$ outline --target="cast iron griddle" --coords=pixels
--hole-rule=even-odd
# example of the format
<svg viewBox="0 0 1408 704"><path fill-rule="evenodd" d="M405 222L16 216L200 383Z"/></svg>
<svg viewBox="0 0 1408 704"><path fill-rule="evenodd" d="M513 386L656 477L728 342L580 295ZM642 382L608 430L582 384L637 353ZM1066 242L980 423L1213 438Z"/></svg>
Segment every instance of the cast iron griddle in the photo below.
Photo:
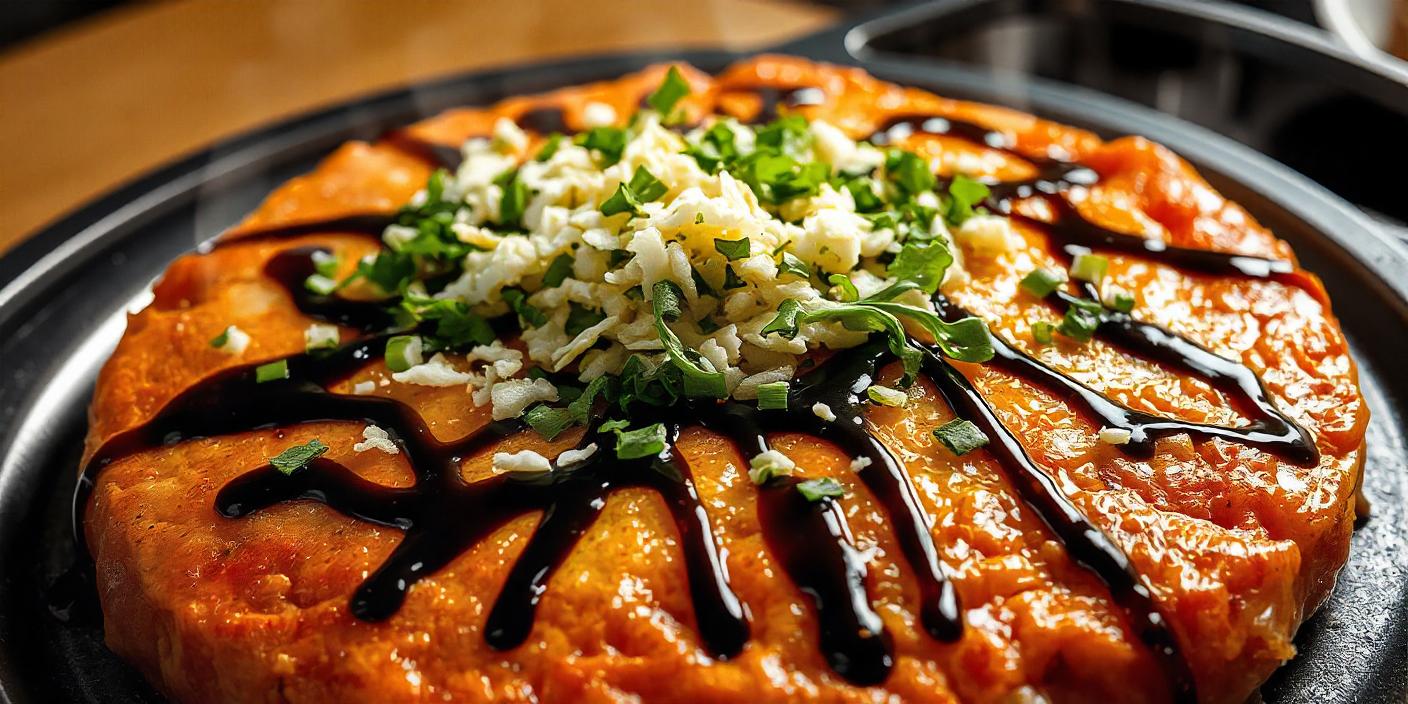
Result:
<svg viewBox="0 0 1408 704"><path fill-rule="evenodd" d="M161 702L135 672L103 648L100 622L80 604L66 622L52 616L50 606L71 594L56 594L52 581L72 557L67 533L69 506L95 374L122 334L127 308L141 306L150 283L172 259L234 223L276 185L305 170L343 141L370 137L443 109L620 75L661 59L682 59L714 72L739 57L719 51L599 57L472 74L365 98L239 137L155 172L75 212L0 258L0 614L0 701ZM856 58L842 45L848 26L781 47L777 51L861 66L882 79L923 87L945 95L1007 105L1107 135L1142 134L1171 147L1193 162L1214 185L1295 246L1303 264L1323 277L1360 365L1361 384L1372 410L1365 489L1375 514L1354 536L1351 558L1328 605L1304 627L1297 641L1301 653L1262 690L1267 702L1402 702L1408 693L1408 452L1402 431L1408 380L1402 357L1408 345L1408 252L1346 203L1278 163L1206 131L1102 94L1040 81L998 81L967 68L899 58ZM61 584L92 603L92 584Z"/></svg>

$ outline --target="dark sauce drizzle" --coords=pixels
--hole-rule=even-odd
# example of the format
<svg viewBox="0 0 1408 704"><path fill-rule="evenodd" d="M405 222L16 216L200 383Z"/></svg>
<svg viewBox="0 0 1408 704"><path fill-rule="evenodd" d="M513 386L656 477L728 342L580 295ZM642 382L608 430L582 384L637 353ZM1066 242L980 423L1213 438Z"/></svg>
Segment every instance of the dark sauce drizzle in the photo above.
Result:
<svg viewBox="0 0 1408 704"><path fill-rule="evenodd" d="M785 411L766 411L736 403L691 403L666 411L670 445L659 456L623 462L610 456L611 439L589 429L578 446L598 445L598 453L544 476L501 475L468 484L459 473L463 460L524 428L519 422L496 422L459 441L439 442L412 408L393 399L335 394L327 391L377 357L389 319L376 305L309 293L301 283L313 271L312 246L286 251L271 259L266 272L285 286L298 308L311 317L360 328L367 336L328 355L289 356L290 380L256 385L252 364L219 372L179 394L148 422L108 439L84 467L74 502L74 531L81 546L83 513L99 470L126 455L191 439L311 422L336 420L374 423L388 430L411 463L415 484L392 488L362 479L338 463L321 457L289 477L266 465L240 476L219 491L215 507L225 517L241 517L281 501L315 500L349 516L405 531L404 539L354 593L349 608L356 617L375 621L393 616L412 586L517 517L541 511L537 527L512 567L486 622L485 639L495 648L512 648L526 640L547 581L600 514L610 493L624 487L649 487L665 501L680 535L699 630L705 648L718 658L736 656L749 638L748 611L730 588L725 550L719 545L688 469L674 454L673 443L683 427L699 423L732 439L747 460L768 449L767 432L798 432L828 438L853 457L869 461L857 476L886 512L919 587L921 623L936 640L955 641L962 633L962 616L957 597L939 561L929 518L902 463L864 426L862 393L891 355L882 344L844 350L798 380ZM822 651L831 667L853 684L882 683L894 665L893 643L866 592L867 558L856 546L837 500L807 501L788 477L760 487L758 511L768 549L817 610ZM1180 433L1252 445L1305 465L1319 458L1309 434L1275 406L1255 372L1169 331L1122 314L1106 313L1097 332L1128 351L1200 376L1237 400L1254 419L1241 429L1178 421L1133 411L993 336L994 365L1069 399L1102 424L1131 431L1127 454L1147 456L1157 438ZM1101 579L1163 666L1178 700L1196 700L1191 674L1166 621L1122 550L1080 512L1036 463L966 378L931 350L924 368L955 413L977 424L994 441L988 446L1022 495L1079 563ZM1078 246L1148 254L1193 271L1271 279L1295 275L1290 262L1177 248L1108 230L1083 219L1059 194L1098 182L1094 170L1056 158L1018 155L1036 165L1038 174L1022 182L992 183L988 207L1010 213L1013 199L1044 196L1057 207L1057 223L1032 222L1050 231L1069 255ZM885 145L919 131L952 136L1016 154L1004 134L949 118L909 115L889 121L871 140ZM343 231L375 235L391 220L389 216L362 216L244 231L237 242ZM818 88L756 89L764 100L759 119L772 119L779 109L825 101ZM388 138L399 147L452 169L459 161L459 150L417 141L402 132ZM525 112L519 123L536 131L567 131L558 108ZM954 320L968 314L942 297L935 302L944 316ZM838 419L824 423L810 411L815 402L828 404ZM1070 306L1076 297L1058 291L1053 303Z"/></svg>

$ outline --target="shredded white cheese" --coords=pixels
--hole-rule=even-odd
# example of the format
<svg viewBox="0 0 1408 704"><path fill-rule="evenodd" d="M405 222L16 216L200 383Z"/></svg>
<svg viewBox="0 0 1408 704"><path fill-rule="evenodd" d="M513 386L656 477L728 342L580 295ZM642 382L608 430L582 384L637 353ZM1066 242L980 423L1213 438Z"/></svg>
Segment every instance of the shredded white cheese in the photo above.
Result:
<svg viewBox="0 0 1408 704"><path fill-rule="evenodd" d="M363 431L363 441L353 445L354 451L360 453L375 449L391 455L399 454L399 447L390 437L387 431L375 425L368 425Z"/></svg>

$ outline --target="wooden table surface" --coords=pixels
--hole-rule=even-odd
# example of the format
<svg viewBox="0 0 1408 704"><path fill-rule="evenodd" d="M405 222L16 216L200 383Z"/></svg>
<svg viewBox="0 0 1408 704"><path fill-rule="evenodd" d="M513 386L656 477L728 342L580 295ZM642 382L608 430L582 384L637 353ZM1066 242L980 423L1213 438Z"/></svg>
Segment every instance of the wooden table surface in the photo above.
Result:
<svg viewBox="0 0 1408 704"><path fill-rule="evenodd" d="M639 1L605 0L397 0L168 0L135 4L39 37L0 55L0 252L88 200L144 172L218 140L278 118L376 90L466 70L583 53L639 49L754 48L820 29L836 19L833 10L777 0Z"/></svg>

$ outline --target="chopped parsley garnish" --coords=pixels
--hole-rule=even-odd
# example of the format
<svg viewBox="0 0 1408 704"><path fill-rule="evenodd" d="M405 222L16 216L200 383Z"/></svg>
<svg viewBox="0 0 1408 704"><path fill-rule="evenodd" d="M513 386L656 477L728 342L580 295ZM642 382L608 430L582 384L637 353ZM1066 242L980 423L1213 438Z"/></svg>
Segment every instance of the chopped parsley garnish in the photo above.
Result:
<svg viewBox="0 0 1408 704"><path fill-rule="evenodd" d="M904 194L911 197L927 191L932 191L938 182L926 160L911 152L892 149L887 156L885 166L888 177Z"/></svg>
<svg viewBox="0 0 1408 704"><path fill-rule="evenodd" d="M628 183L618 185L617 191L601 205L601 212L606 215L614 215L628 212L636 216L645 215L641 204L656 200L669 191L667 187L642 166L638 166L632 177Z"/></svg>
<svg viewBox="0 0 1408 704"><path fill-rule="evenodd" d="M548 318L546 314L526 301L527 295L521 288L507 287L501 291L502 298L519 317L525 323L530 327L536 328L548 323Z"/></svg>
<svg viewBox="0 0 1408 704"><path fill-rule="evenodd" d="M860 296L856 287L849 277L843 274L833 274L827 277L828 283L835 287L839 288L841 292L838 300L845 302L854 302L858 300Z"/></svg>
<svg viewBox="0 0 1408 704"><path fill-rule="evenodd" d="M255 377L256 383L265 383L287 379L289 378L290 374L288 363L286 359L283 359L261 365L255 368Z"/></svg>
<svg viewBox="0 0 1408 704"><path fill-rule="evenodd" d="M929 294L936 293L948 268L953 263L953 257L946 244L940 240L934 240L924 244L906 243L887 269L887 274L902 281L912 282L921 290Z"/></svg>
<svg viewBox="0 0 1408 704"><path fill-rule="evenodd" d="M598 156L601 167L606 167L619 162L627 141L627 134L624 129L615 127L596 127L578 135L575 139L575 143L595 152Z"/></svg>
<svg viewBox="0 0 1408 704"><path fill-rule="evenodd" d="M681 373L684 395L691 397L723 398L728 395L722 372L705 371L690 355L697 357L698 353L685 347L678 337L667 325L667 321L678 320L682 314L682 294L674 283L664 280L655 283L652 289L652 302L656 328L670 361Z"/></svg>
<svg viewBox="0 0 1408 704"><path fill-rule="evenodd" d="M578 422L573 412L568 408L552 407L540 404L528 410L522 417L526 424L546 440L550 441Z"/></svg>
<svg viewBox="0 0 1408 704"><path fill-rule="evenodd" d="M692 156L703 170L709 173L715 173L727 163L732 163L738 156L734 132L725 121L718 121L705 131L698 143L689 144L686 152Z"/></svg>
<svg viewBox="0 0 1408 704"><path fill-rule="evenodd" d="M570 311L564 326L564 333L574 337L589 328L599 323L606 318L605 314L598 310L574 302L570 304Z"/></svg>
<svg viewBox="0 0 1408 704"><path fill-rule="evenodd" d="M956 226L961 225L968 219L974 215L974 207L982 202L990 196L990 189L983 183L960 174L955 175L948 188L949 197L945 203L945 219Z"/></svg>
<svg viewBox="0 0 1408 704"><path fill-rule="evenodd" d="M680 100L690 94L690 86L680 73L677 67L671 66L660 86L646 98L647 104L661 115L664 124L672 124L679 121L678 117L674 112L674 108Z"/></svg>
<svg viewBox="0 0 1408 704"><path fill-rule="evenodd" d="M972 422L965 419L954 419L934 430L933 434L937 440L955 455L960 456L989 444L990 440L986 434Z"/></svg>
<svg viewBox="0 0 1408 704"><path fill-rule="evenodd" d="M269 459L269 464L285 475L291 475L295 472L305 467L315 459L328 452L329 447L316 438L303 445L297 445L284 450L278 455Z"/></svg>
<svg viewBox="0 0 1408 704"><path fill-rule="evenodd" d="M810 279L811 272L806 263L796 256L789 252L784 252L781 256L778 266L779 270L779 274L789 274L797 276L803 279Z"/></svg>
<svg viewBox="0 0 1408 704"><path fill-rule="evenodd" d="M840 498L845 494L843 486L830 477L811 479L799 482L795 486L797 491L803 495L809 502L816 502L826 499Z"/></svg>
<svg viewBox="0 0 1408 704"><path fill-rule="evenodd" d="M762 336L775 333L787 339L794 339L798 331L798 317L800 313L800 305L797 300L787 299L780 304L775 318L759 331Z"/></svg>
<svg viewBox="0 0 1408 704"><path fill-rule="evenodd" d="M732 261L743 259L749 256L751 243L749 239L745 237L740 239L734 240L714 239L713 243L715 250L724 256L727 260Z"/></svg>

